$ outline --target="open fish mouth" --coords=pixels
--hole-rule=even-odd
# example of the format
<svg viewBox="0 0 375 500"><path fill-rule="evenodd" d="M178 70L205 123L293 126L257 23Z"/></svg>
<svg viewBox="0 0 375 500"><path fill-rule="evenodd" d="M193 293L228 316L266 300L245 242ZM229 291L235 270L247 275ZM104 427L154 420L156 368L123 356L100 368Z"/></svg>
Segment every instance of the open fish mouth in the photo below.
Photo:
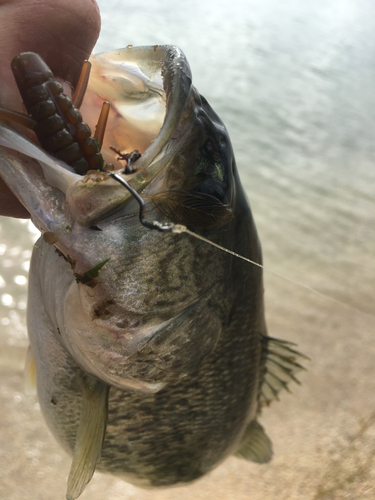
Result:
<svg viewBox="0 0 375 500"><path fill-rule="evenodd" d="M190 94L192 78L189 65L182 51L176 47L166 46L156 46L154 47L139 47L95 55L90 58L92 65L88 98L83 106L83 113L87 118L90 108L95 109L94 101L96 96L111 103L112 113L108 121L106 134L114 148L121 151L126 148L127 152L138 150L142 155L137 162L137 169L147 169L147 173L153 175L157 158L164 153L178 126ZM110 157L111 152L105 144L103 150L105 157Z"/></svg>
<svg viewBox="0 0 375 500"><path fill-rule="evenodd" d="M36 161L41 165L46 182L63 193L71 214L80 225L91 226L127 206L129 201L134 201L129 213L135 214L136 206L133 195L111 177L107 169L123 175L132 189L147 195L166 217L175 222L187 225L218 226L230 222L235 194L233 151L224 125L206 101L193 86L189 64L181 50L174 46L134 47L92 56L92 74L82 109L85 119L92 124L104 100L108 100L112 107L103 144L103 158L99 151L93 155L99 157L99 165L77 172L72 162L70 166L60 160L71 146L61 146L52 156L10 128L5 121L0 121L0 145L18 152ZM72 125L59 103L55 103L59 120L67 124L62 132L67 133L72 127L77 133L78 125ZM58 133L50 132L44 121L39 123L39 110L34 120L35 130L47 128L47 143L57 141ZM32 205L15 193L31 215L38 228L43 232L52 230L38 223L33 213ZM51 71L36 54L26 53L17 57L34 56L40 60L45 72L53 79ZM42 87L47 96L54 92L48 87ZM87 137L92 147L97 148L93 137ZM30 99L31 91L22 94L24 100ZM7 116L6 110L0 110L0 119ZM80 148L87 154L88 146L84 143ZM132 167L124 169L123 159ZM21 70L28 65L21 61ZM10 158L9 154L2 157L3 161ZM48 80L45 84L59 84Z"/></svg>
<svg viewBox="0 0 375 500"><path fill-rule="evenodd" d="M116 172L123 172L125 163L120 161L117 153L122 152L130 154L134 151L141 153L133 172L126 176L127 182L138 192L143 191L168 164L174 155L171 142L175 136L191 93L191 73L189 65L181 50L174 46L134 47L130 46L126 49L94 55L90 59L92 69L87 91L81 110L85 121L89 123L93 129L103 101L110 101L111 109L102 150L104 162L113 164ZM45 178L50 186L56 187L64 193L71 207L80 206L75 212L76 220L83 224L92 224L123 207L133 196L106 174L90 171L88 175L83 176L76 173L73 168L49 154L8 126L5 121L0 121L0 145L18 152L37 161L42 167Z"/></svg>

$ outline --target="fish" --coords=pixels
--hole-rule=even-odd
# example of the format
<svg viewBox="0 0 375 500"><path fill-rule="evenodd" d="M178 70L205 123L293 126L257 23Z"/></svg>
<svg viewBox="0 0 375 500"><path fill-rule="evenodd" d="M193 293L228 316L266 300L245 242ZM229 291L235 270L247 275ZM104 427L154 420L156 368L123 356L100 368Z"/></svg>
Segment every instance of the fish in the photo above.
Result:
<svg viewBox="0 0 375 500"><path fill-rule="evenodd" d="M134 485L147 488L188 484L207 474L230 455L265 464L272 458L272 443L258 420L262 412L296 376L305 358L292 343L268 336L265 320L261 246L250 207L242 187L227 129L203 96L193 87L190 67L184 53L176 46L131 47L91 56L92 73L81 113L86 117L105 100L112 104L102 150L94 152L106 159L97 168L80 171L22 136L3 116L0 125L0 175L27 210L42 235L34 247L30 268L27 323L39 401L46 423L61 446L73 456L65 498L73 500L80 495L96 470L115 475ZM251 265L220 248L239 254L258 265ZM131 168L124 169L123 161L135 158Z"/></svg>

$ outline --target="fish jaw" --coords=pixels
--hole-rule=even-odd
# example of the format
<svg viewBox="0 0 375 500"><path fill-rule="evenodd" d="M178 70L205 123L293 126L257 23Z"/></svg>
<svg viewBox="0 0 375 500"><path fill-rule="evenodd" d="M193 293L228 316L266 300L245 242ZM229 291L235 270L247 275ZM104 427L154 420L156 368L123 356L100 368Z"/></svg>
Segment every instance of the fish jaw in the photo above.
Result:
<svg viewBox="0 0 375 500"><path fill-rule="evenodd" d="M92 64L92 76L90 81L87 105L84 101L82 110L85 114L86 106L92 107L94 95L109 100L119 119L110 123L108 136L111 140L111 146L120 149L137 149L143 154L136 164L148 171L157 156L161 154L171 139L177 128L190 94L192 80L191 71L186 57L178 47L172 46L130 47L125 49L93 55L90 60ZM105 141L104 148L108 147Z"/></svg>

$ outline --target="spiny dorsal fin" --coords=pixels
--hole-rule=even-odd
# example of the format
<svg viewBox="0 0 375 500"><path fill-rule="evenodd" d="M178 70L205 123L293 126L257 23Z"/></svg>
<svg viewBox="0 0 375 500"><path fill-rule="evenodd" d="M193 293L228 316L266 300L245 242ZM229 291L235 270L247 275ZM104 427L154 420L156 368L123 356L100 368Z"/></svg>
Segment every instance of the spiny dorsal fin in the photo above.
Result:
<svg viewBox="0 0 375 500"><path fill-rule="evenodd" d="M90 480L95 470L96 465L100 458L102 446L105 434L107 419L107 406L109 386L89 376L84 380L84 385L82 407L82 411L73 454L73 459L68 479L66 500L75 500L83 491L86 485Z"/></svg>
<svg viewBox="0 0 375 500"><path fill-rule="evenodd" d="M259 400L260 407L267 405L274 399L279 400L278 394L283 388L289 392L288 383L292 380L299 384L301 384L295 376L297 372L305 369L297 360L305 359L309 360L309 358L301 353L293 349L294 343L270 337L264 337L263 342L263 347L266 358L265 367Z"/></svg>
<svg viewBox="0 0 375 500"><path fill-rule="evenodd" d="M258 463L266 463L270 461L273 455L272 444L261 425L259 424L257 420L252 420L246 429L241 446L234 455Z"/></svg>

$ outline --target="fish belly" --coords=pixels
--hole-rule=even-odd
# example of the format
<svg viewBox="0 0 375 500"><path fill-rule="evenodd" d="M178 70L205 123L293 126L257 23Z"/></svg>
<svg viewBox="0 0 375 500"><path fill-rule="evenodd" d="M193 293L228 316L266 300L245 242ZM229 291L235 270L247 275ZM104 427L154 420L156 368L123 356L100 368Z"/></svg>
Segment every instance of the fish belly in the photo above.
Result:
<svg viewBox="0 0 375 500"><path fill-rule="evenodd" d="M242 308L238 312L234 306L229 323L225 327L213 353L206 357L197 370L174 385L170 384L155 394L125 391L111 387L108 402L108 423L100 460L97 469L104 472L109 472L139 486L148 487L160 487L193 481L209 471L238 448L247 424L254 418L257 402L260 369L261 335L252 329L245 317L249 316ZM69 280L65 276L68 268L56 259L53 248L37 243L31 266L28 328L36 368L38 393L42 412L54 436L67 451L73 452L81 412L83 385L86 375L66 352L54 334L56 327L53 314L47 309L51 306L41 285L41 277L50 276L49 290L62 296L58 299L63 301L63 291ZM244 298L240 290L235 303L241 304Z"/></svg>

